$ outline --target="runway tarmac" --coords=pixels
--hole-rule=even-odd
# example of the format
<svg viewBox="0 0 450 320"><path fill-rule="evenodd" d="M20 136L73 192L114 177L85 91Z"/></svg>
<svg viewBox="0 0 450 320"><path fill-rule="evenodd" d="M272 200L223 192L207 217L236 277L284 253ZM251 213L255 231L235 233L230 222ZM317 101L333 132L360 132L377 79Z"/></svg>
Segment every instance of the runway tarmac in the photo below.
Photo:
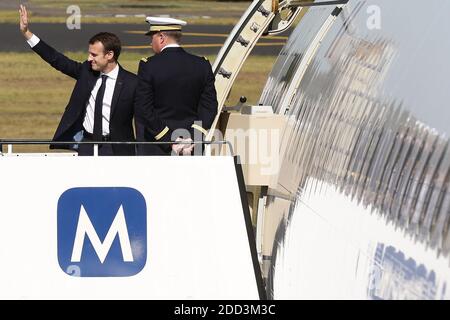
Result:
<svg viewBox="0 0 450 320"><path fill-rule="evenodd" d="M127 24L82 24L81 30L69 30L65 24L45 23L35 23L30 26L31 31L60 51L82 51L87 50L88 41L91 36L99 32L106 31L115 33L120 37L124 51L139 51L149 55L153 54L149 46L150 39L143 34L147 31L147 25ZM182 46L188 51L200 55L210 55L217 54L234 26L220 25L187 25L183 30ZM18 25L14 24L0 24L0 30L2 30L0 37L0 52L26 52L30 50L28 45L19 30ZM286 41L288 34L264 38L260 39L252 54L261 55L277 55Z"/></svg>

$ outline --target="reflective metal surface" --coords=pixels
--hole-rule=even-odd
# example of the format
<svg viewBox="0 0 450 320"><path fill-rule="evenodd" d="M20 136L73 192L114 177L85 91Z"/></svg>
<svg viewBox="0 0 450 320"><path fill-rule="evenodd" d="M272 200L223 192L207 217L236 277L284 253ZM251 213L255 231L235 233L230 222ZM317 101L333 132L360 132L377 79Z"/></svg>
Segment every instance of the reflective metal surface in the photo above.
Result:
<svg viewBox="0 0 450 320"><path fill-rule="evenodd" d="M264 105L272 105L277 113L285 113L290 121L283 137L282 162L279 186L273 193L284 193L297 199L291 203L291 216L297 203L306 197L306 186L309 182L308 193L319 193L322 185L333 186L341 195L376 214L385 217L386 221L439 255L448 256L450 249L450 189L450 153L448 142L450 131L450 82L449 78L450 70L450 20L447 16L450 11L450 2L435 0L425 2L418 0L389 0L350 1L342 10L318 43L314 38L336 7L310 7L281 53L269 78L260 101ZM306 53L311 50L311 45L318 45L313 56L306 66L298 85L291 85Z"/></svg>

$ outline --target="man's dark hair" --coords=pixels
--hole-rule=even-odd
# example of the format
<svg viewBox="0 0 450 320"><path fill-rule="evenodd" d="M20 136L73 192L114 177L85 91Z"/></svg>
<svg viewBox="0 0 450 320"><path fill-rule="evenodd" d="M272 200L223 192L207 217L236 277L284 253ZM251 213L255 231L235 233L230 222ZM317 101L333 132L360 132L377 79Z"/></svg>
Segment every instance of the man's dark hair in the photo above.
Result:
<svg viewBox="0 0 450 320"><path fill-rule="evenodd" d="M103 44L105 52L112 51L114 52L114 58L117 62L121 52L121 44L120 40L115 34L106 32L102 32L95 35L89 40L89 44L93 44L97 42L101 42Z"/></svg>
<svg viewBox="0 0 450 320"><path fill-rule="evenodd" d="M172 38L173 39L179 44L181 40L182 34L182 32L180 31L162 31L165 35Z"/></svg>

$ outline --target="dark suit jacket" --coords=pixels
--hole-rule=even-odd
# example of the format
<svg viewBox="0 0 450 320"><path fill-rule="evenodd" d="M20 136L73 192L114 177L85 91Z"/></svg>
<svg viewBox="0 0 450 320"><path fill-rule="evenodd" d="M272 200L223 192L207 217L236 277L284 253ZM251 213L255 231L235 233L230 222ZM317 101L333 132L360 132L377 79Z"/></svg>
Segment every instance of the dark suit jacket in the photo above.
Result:
<svg viewBox="0 0 450 320"><path fill-rule="evenodd" d="M80 63L72 60L58 52L40 39L40 42L32 48L40 57L56 69L69 76L77 80L68 104L53 138L53 141L74 141L74 135L81 130L85 115L87 103L93 88L99 76L99 72L92 70L89 62ZM112 99L110 119L110 135L111 141L134 141L133 121L134 111L135 93L138 81L136 75L127 71L119 66L119 72ZM113 145L113 150L115 155L135 155L135 145ZM64 146L53 145L49 148L71 149L70 145Z"/></svg>
<svg viewBox="0 0 450 320"><path fill-rule="evenodd" d="M160 53L141 61L138 72L139 82L137 90L136 109L137 133L137 141L171 141L173 131L177 129L184 129L189 132L193 141L202 139L202 132L197 132L191 127L196 122L200 122L200 126L206 130L210 128L217 113L217 98L214 83L215 79L209 61L204 58L187 53L184 49L171 47L165 49ZM167 154L171 149L146 147L147 151L142 154ZM166 126L169 130L159 140L154 138L163 133Z"/></svg>

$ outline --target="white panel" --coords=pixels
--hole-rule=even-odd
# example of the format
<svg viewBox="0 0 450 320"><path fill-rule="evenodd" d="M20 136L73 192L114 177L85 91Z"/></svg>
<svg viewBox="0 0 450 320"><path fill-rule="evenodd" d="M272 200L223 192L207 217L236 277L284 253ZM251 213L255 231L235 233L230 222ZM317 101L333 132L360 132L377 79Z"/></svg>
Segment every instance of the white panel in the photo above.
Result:
<svg viewBox="0 0 450 320"><path fill-rule="evenodd" d="M0 157L0 190L1 202L0 225L0 298L72 298L90 299L94 298L147 299L259 299L234 164L231 157L9 157ZM134 276L124 277L72 277L63 272L58 263L57 224L57 209L58 199L67 189L82 187L124 187L137 189L143 196L147 206L147 258L144 268Z"/></svg>

